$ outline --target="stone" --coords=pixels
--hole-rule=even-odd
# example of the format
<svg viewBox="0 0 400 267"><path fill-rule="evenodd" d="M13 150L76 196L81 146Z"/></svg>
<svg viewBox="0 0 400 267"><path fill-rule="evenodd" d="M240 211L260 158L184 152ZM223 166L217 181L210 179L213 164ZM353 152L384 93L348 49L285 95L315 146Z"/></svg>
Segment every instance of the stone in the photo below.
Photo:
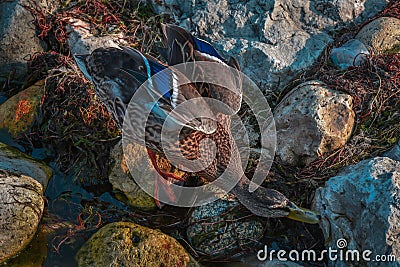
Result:
<svg viewBox="0 0 400 267"><path fill-rule="evenodd" d="M330 266L399 266L400 260L400 163L385 157L378 157L362 161L355 165L349 166L343 170L336 176L329 179L324 188L317 189L315 198L314 209L320 213L322 217L320 225L326 239L326 246L335 249L357 250L361 253L366 250L373 251L369 258L374 259L376 255L395 255L397 261L379 263L374 261L347 262L339 261L330 262Z"/></svg>
<svg viewBox="0 0 400 267"><path fill-rule="evenodd" d="M71 19L69 25L67 25L67 30L68 36L67 41L72 55L79 54L90 54L94 50L101 47L118 47L118 44L125 45L124 37L122 33L118 34L102 36L94 36L91 32L91 28L90 24L81 20L75 19Z"/></svg>
<svg viewBox="0 0 400 267"><path fill-rule="evenodd" d="M323 52L327 44L332 42L333 31L339 27L355 22L362 22L374 15L385 7L389 0L363 0L359 1L347 0L323 0L315 1L287 0L251 0L247 1L229 0L220 1L216 0L194 0L190 1L178 0L151 0L152 6L156 12L170 14L176 22L196 35L209 41L222 53L237 58L244 72L264 91L281 90L292 78L302 70L311 66Z"/></svg>
<svg viewBox="0 0 400 267"><path fill-rule="evenodd" d="M43 188L41 184L32 178L28 176L17 174L2 170L0 170L0 229L0 263L14 256L27 246L34 237L43 213L44 207Z"/></svg>
<svg viewBox="0 0 400 267"><path fill-rule="evenodd" d="M44 266L46 260L47 254L47 247L46 234L42 226L35 236L33 240L15 257L8 260L4 263L5 266L20 267L33 267Z"/></svg>
<svg viewBox="0 0 400 267"><path fill-rule="evenodd" d="M81 248L76 255L76 259L80 267L126 266L199 266L175 239L157 230L150 229L131 222L117 222L108 224L95 233Z"/></svg>
<svg viewBox="0 0 400 267"><path fill-rule="evenodd" d="M109 176L109 180L115 190L122 193L124 195L118 194L116 195L120 200L133 207L145 209L152 209L156 207L155 204L154 199L140 188L135 182L128 168L123 151L121 141L112 150L110 156L112 164L111 165L111 170ZM145 176L149 182L154 182L154 177L152 175L151 163L148 156L146 148L137 144L131 144L130 149L131 153L128 153L130 157L131 168L133 172L132 175Z"/></svg>
<svg viewBox="0 0 400 267"><path fill-rule="evenodd" d="M37 8L42 8L46 10L50 13L57 5L57 1L49 1L35 0L31 1L25 0L13 0L9 1L0 1L0 83L8 78L10 74L15 71L14 75L14 79L20 79L21 84L27 73L27 66L26 62L30 55L43 51L42 45L40 40L37 36L35 26L33 23L34 19L30 12L23 5L29 6L32 5Z"/></svg>
<svg viewBox="0 0 400 267"><path fill-rule="evenodd" d="M380 54L384 53L388 54L400 52L400 19L395 18L391 17L381 17L372 21L363 27L358 33L355 38L363 42L366 46L370 47L375 54Z"/></svg>
<svg viewBox="0 0 400 267"><path fill-rule="evenodd" d="M370 53L362 42L356 39L351 39L342 45L342 46L332 49L330 57L334 65L338 67L342 70L352 66L360 66L368 61L368 57L370 56Z"/></svg>
<svg viewBox="0 0 400 267"><path fill-rule="evenodd" d="M41 184L44 189L46 189L49 181L52 176L52 169L44 163L33 158L21 152L17 149L6 145L0 142L0 169L5 170L23 175L30 176Z"/></svg>
<svg viewBox="0 0 400 267"><path fill-rule="evenodd" d="M351 135L354 123L354 119L355 115L352 109L352 96L332 90L319 81L310 81L299 85L287 94L276 107L273 113L275 121L277 134L277 149L276 153L281 159L285 163L292 165L306 165L324 154L332 151L344 145Z"/></svg>
<svg viewBox="0 0 400 267"><path fill-rule="evenodd" d="M193 248L202 254L215 257L234 254L242 251L244 247L254 245L256 241L260 240L263 236L265 226L260 220L253 216L244 216L243 213L245 209L240 205L238 201L224 197L224 199L220 199L202 206L195 207L188 220L189 225L186 232L188 240Z"/></svg>
<svg viewBox="0 0 400 267"><path fill-rule="evenodd" d="M396 143L390 150L386 151L383 155L385 157L387 157L391 159L396 161L400 161L400 141Z"/></svg>
<svg viewBox="0 0 400 267"><path fill-rule="evenodd" d="M40 103L44 95L45 89L45 84L44 80L42 80L37 82L33 85L19 93L13 96L6 101L0 105L0 128L6 128L9 133L15 138L22 134L27 132L31 127L37 118L39 109Z"/></svg>

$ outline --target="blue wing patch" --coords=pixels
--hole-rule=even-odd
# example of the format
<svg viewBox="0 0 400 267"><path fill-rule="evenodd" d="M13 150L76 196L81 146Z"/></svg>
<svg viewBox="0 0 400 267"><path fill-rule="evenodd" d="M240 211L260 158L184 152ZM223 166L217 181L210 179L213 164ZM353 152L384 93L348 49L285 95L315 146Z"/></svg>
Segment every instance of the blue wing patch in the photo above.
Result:
<svg viewBox="0 0 400 267"><path fill-rule="evenodd" d="M152 70L152 75L159 73L161 73L153 77L157 88L160 93L165 97L168 99L171 99L171 83L172 75L171 71L167 70L163 72L160 72L166 69L166 67L156 62L149 60L150 66L151 72Z"/></svg>
<svg viewBox="0 0 400 267"><path fill-rule="evenodd" d="M219 59L224 62L225 61L219 54L211 44L203 40L193 37L196 45L196 49L201 52L204 53L206 53Z"/></svg>

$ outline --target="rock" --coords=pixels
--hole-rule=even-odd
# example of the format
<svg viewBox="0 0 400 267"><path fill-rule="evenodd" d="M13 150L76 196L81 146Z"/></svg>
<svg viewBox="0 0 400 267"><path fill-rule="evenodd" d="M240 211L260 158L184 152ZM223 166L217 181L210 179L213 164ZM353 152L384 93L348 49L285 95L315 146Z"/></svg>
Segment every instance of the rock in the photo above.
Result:
<svg viewBox="0 0 400 267"><path fill-rule="evenodd" d="M339 47L332 49L330 57L335 66L340 67L342 70L352 66L359 66L363 64L368 61L369 52L363 43L356 39L351 39Z"/></svg>
<svg viewBox="0 0 400 267"><path fill-rule="evenodd" d="M185 250L175 239L156 230L151 229L129 222L118 222L106 225L93 235L83 246L76 255L76 259L80 267L91 266L89 267L113 266L198 266Z"/></svg>
<svg viewBox="0 0 400 267"><path fill-rule="evenodd" d="M51 168L44 163L33 158L27 155L12 147L10 147L0 142L0 169L5 170L23 175L30 176L41 184L45 190L49 181L52 176L52 172Z"/></svg>
<svg viewBox="0 0 400 267"><path fill-rule="evenodd" d="M99 36L94 36L91 32L91 28L90 24L80 20L76 19L71 19L70 23L67 27L68 38L67 41L72 55L79 54L89 54L94 50L100 47L118 47L118 44L127 44L123 39L124 36L121 34L110 35L98 37Z"/></svg>
<svg viewBox="0 0 400 267"><path fill-rule="evenodd" d="M117 195L120 200L131 206L146 209L156 208L154 200L151 196L145 193L135 182L129 170L124 156L121 141L112 149L111 153L112 167L109 176L109 180L115 190L122 192L124 195ZM155 177L151 176L152 171L145 166L152 168L152 166L147 153L146 148L136 144L132 144L129 163L131 163L132 174L139 176L150 176L148 177L149 182L153 183Z"/></svg>
<svg viewBox="0 0 400 267"><path fill-rule="evenodd" d="M1 228L0 237L0 263L14 256L28 245L33 238L40 222L44 207L43 188L40 183L30 177L1 170L0 171L0 224Z"/></svg>
<svg viewBox="0 0 400 267"><path fill-rule="evenodd" d="M277 106L274 111L274 116L277 133L277 150L276 154L282 159L282 161L291 165L305 165L316 159L323 154L334 150L344 145L350 137L353 128L355 115L352 109L352 97L346 94L338 92L328 88L318 81L309 81L298 86L288 93Z"/></svg>
<svg viewBox="0 0 400 267"><path fill-rule="evenodd" d="M47 254L47 246L46 235L42 227L34 238L24 250L20 252L17 256L9 260L4 263L5 266L20 267L33 267L44 266L46 260Z"/></svg>
<svg viewBox="0 0 400 267"><path fill-rule="evenodd" d="M215 257L220 256L233 255L238 252L241 252L245 246L251 246L263 237L264 229L263 223L255 217L243 216L244 209L236 200L224 199L220 199L202 206L196 207L193 211L189 219L189 226L187 229L187 238L193 248L202 254Z"/></svg>
<svg viewBox="0 0 400 267"><path fill-rule="evenodd" d="M372 250L370 258L374 260L376 255L393 255L397 258L397 262L385 262L379 263L375 261L366 262L361 260L357 265L342 261L329 262L331 266L399 266L400 260L400 163L385 157L378 157L369 160L365 160L355 165L346 168L336 176L329 179L324 188L317 188L314 207L322 216L321 226L326 240L326 246L336 249L341 248L351 250L357 250L361 253L366 250Z"/></svg>
<svg viewBox="0 0 400 267"><path fill-rule="evenodd" d="M0 1L0 83L8 78L11 72L15 71L14 79L20 79L21 84L27 72L27 67L26 60L30 54L31 55L37 52L42 52L43 50L40 40L37 36L35 27L33 23L34 19L30 12L23 7L25 5L32 5L37 8L45 8L49 14L56 5L56 1L49 1L35 0L31 1L25 0L13 0L9 1Z"/></svg>
<svg viewBox="0 0 400 267"><path fill-rule="evenodd" d="M0 128L6 128L15 139L20 135L28 131L36 119L37 119L39 106L42 99L44 95L45 88L45 84L44 79L36 83L30 87L15 95L7 100L7 101L0 105Z"/></svg>
<svg viewBox="0 0 400 267"><path fill-rule="evenodd" d="M400 161L400 141L399 141L388 151L383 154L384 157L387 157L391 159L396 161Z"/></svg>
<svg viewBox="0 0 400 267"><path fill-rule="evenodd" d="M214 0L198 0L194 1L174 0L151 0L152 5L157 13L169 13L182 26L191 31L196 35L212 42L218 50L237 58L243 70L263 91L281 89L300 71L312 65L318 58L324 50L326 45L332 42L333 31L340 26L345 26L352 22L362 22L384 8L389 0L364 0L355 2L351 0L321 0L317 1L283 0L251 0L247 1L229 0L222 1Z"/></svg>
<svg viewBox="0 0 400 267"><path fill-rule="evenodd" d="M363 27L358 33L355 38L359 40L372 49L375 54L388 53L396 53L400 52L400 19L395 18L391 17L381 17L372 21Z"/></svg>

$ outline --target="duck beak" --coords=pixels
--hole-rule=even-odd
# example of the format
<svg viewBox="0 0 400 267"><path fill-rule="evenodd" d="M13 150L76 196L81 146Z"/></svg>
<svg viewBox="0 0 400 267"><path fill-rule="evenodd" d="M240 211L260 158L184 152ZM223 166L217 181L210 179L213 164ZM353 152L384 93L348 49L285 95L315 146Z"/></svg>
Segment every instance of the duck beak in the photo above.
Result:
<svg viewBox="0 0 400 267"><path fill-rule="evenodd" d="M297 206L291 202L286 206L289 210L289 214L287 218L298 221L311 224L315 224L319 222L321 218L320 214L308 209L301 208Z"/></svg>

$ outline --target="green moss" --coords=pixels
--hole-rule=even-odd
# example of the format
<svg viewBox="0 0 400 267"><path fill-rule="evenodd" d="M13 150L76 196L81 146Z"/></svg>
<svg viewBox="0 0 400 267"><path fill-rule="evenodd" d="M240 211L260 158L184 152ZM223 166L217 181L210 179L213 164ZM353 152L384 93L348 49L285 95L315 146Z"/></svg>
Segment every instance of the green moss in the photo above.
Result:
<svg viewBox="0 0 400 267"><path fill-rule="evenodd" d="M400 43L393 45L392 48L384 51L384 54L396 54L400 52Z"/></svg>
<svg viewBox="0 0 400 267"><path fill-rule="evenodd" d="M91 237L84 245L76 255L77 262L80 267L87 266L183 266L191 266L195 265L186 251L175 239L158 231L129 222L119 222L106 225Z"/></svg>
<svg viewBox="0 0 400 267"><path fill-rule="evenodd" d="M38 160L24 153L17 149L0 142L0 153L4 152L8 158L13 159L20 159L28 161L34 164L40 168L45 174L46 175L46 179L48 180L52 177L53 173L52 169L46 165L47 164L42 161Z"/></svg>

